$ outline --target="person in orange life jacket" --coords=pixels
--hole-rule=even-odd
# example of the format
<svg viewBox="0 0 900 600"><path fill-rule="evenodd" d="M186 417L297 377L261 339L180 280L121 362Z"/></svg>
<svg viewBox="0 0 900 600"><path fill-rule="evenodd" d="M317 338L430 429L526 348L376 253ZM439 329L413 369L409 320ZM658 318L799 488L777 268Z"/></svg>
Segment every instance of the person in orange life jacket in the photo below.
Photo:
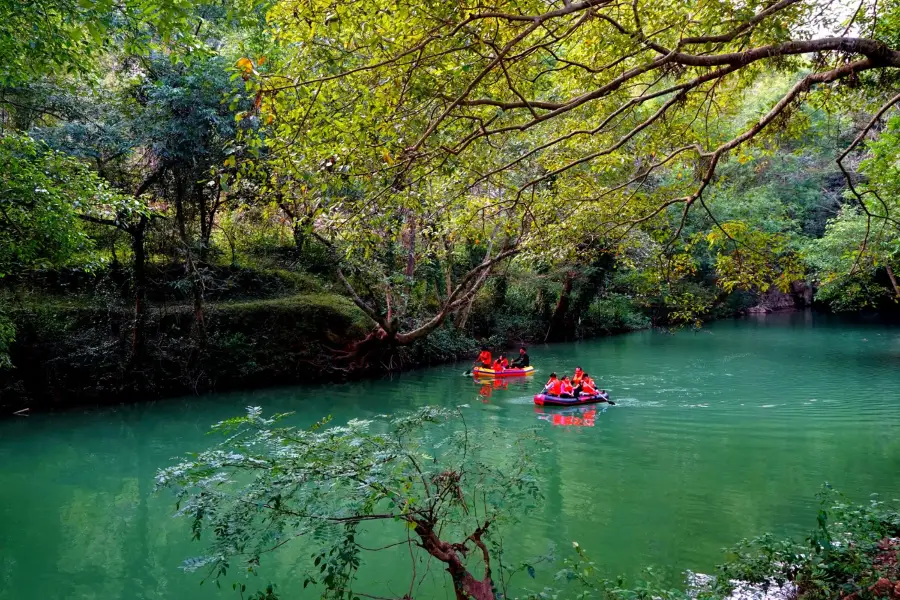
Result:
<svg viewBox="0 0 900 600"><path fill-rule="evenodd" d="M509 362L505 355L500 355L500 360L501 364L504 369L508 368Z"/></svg>
<svg viewBox="0 0 900 600"><path fill-rule="evenodd" d="M560 397L574 397L573 393L574 389L570 381L568 376L564 376L561 381L560 392Z"/></svg>
<svg viewBox="0 0 900 600"><path fill-rule="evenodd" d="M503 370L503 366L501 361L501 357L498 357L494 362L492 367L494 371L501 371Z"/></svg>
<svg viewBox="0 0 900 600"><path fill-rule="evenodd" d="M584 376L584 372L580 366L577 366L572 380L573 388L573 396L577 398L582 390L582 380Z"/></svg>
<svg viewBox="0 0 900 600"><path fill-rule="evenodd" d="M597 390L593 381L587 373L584 373L582 378L580 391L584 394L592 396L597 394Z"/></svg>
<svg viewBox="0 0 900 600"><path fill-rule="evenodd" d="M560 393L561 383L557 377L557 373L552 372L548 381L544 388L543 393L549 395L559 396Z"/></svg>
<svg viewBox="0 0 900 600"><path fill-rule="evenodd" d="M581 381L584 376L584 372L580 366L577 366L572 380L573 385L576 386L580 385Z"/></svg>
<svg viewBox="0 0 900 600"><path fill-rule="evenodd" d="M492 357L490 352L486 346L483 346L481 351L476 362L480 362L484 368L491 368L492 361Z"/></svg>
<svg viewBox="0 0 900 600"><path fill-rule="evenodd" d="M530 366L530 359L528 355L525 346L519 348L519 357L514 360L512 364L513 368L524 368Z"/></svg>

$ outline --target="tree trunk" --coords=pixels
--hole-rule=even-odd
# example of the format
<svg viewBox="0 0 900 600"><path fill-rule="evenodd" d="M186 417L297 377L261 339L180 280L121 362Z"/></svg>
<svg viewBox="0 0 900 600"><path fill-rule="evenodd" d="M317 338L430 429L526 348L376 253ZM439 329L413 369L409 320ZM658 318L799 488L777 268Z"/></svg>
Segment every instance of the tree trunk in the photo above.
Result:
<svg viewBox="0 0 900 600"><path fill-rule="evenodd" d="M550 322L544 341L559 341L565 339L567 333L565 330L565 323L568 311L570 300L570 296L574 280L574 272L567 270L560 296Z"/></svg>
<svg viewBox="0 0 900 600"><path fill-rule="evenodd" d="M301 222L295 221L293 223L293 237L295 244L295 250L298 257L302 255L306 245L306 238L307 238L304 226Z"/></svg>
<svg viewBox="0 0 900 600"><path fill-rule="evenodd" d="M417 223L414 217L410 223L407 264L405 274L407 278L411 278L413 276L415 268L415 254L417 226Z"/></svg>
<svg viewBox="0 0 900 600"><path fill-rule="evenodd" d="M356 344L346 353L346 357L353 358L360 356L364 348L367 354L371 354L379 345L390 353L398 346L409 345L418 339L423 338L442 325L448 317L472 302L474 297L484 284L495 264L518 253L520 249L510 246L491 259L489 253L483 262L464 275L446 299L439 312L429 320L412 331L404 332L397 331L399 320L390 314L386 316L362 299L338 266L335 274L344 286L353 301L371 320L376 326L374 331L364 340ZM388 291L387 299L391 298Z"/></svg>
<svg viewBox="0 0 900 600"><path fill-rule="evenodd" d="M475 300L474 294L473 296L461 311L457 315L455 322L455 327L461 330L465 328L468 319Z"/></svg>
<svg viewBox="0 0 900 600"><path fill-rule="evenodd" d="M133 279L135 306L134 311L134 319L132 327L132 340L131 355L129 361L132 367L143 359L145 347L146 311L146 264L145 237L147 218L142 216L138 224L131 228L133 259Z"/></svg>
<svg viewBox="0 0 900 600"><path fill-rule="evenodd" d="M444 563L452 579L456 600L494 600L494 596L489 554L481 539L484 528L480 528L465 541L471 540L482 551L485 572L483 579L478 579L469 572L464 562L464 555L460 557L460 550L465 544L451 544L440 539L430 525L422 522L415 522L415 531L420 540L420 546L433 557Z"/></svg>
<svg viewBox="0 0 900 600"><path fill-rule="evenodd" d="M898 299L900 299L900 286L899 286L894 272L890 266L886 264L885 267L895 293Z"/></svg>
<svg viewBox="0 0 900 600"><path fill-rule="evenodd" d="M206 338L202 283L196 262L194 260L190 240L187 233L183 203L183 188L176 179L175 203L176 207L176 219L181 240L185 254L185 272L190 281L193 300L194 318L193 332L201 349L205 346Z"/></svg>
<svg viewBox="0 0 900 600"><path fill-rule="evenodd" d="M194 188L194 194L198 209L199 214L200 232L199 263L203 264L207 263L212 225L214 215L208 213L210 212L207 205L206 198L203 192L203 187L200 183L195 183Z"/></svg>

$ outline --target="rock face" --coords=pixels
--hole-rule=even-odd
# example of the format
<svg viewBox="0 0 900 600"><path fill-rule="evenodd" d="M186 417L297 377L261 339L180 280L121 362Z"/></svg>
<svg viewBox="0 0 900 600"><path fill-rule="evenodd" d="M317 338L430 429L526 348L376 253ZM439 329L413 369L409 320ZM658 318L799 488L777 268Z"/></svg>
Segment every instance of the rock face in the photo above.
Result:
<svg viewBox="0 0 900 600"><path fill-rule="evenodd" d="M805 282L798 281L792 283L789 291L786 294L776 287L772 287L766 292L760 295L758 304L746 310L750 314L762 314L789 310L804 309L812 304L813 291L810 285Z"/></svg>

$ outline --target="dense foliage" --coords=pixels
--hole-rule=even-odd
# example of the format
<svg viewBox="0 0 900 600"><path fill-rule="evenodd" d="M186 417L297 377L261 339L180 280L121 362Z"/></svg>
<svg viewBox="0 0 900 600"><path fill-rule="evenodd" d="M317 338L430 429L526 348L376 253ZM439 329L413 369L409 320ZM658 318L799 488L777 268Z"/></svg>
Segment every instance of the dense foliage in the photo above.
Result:
<svg viewBox="0 0 900 600"><path fill-rule="evenodd" d="M865 1L854 11L827 0L691 3L498 1L494 3L281 1L217 3L142 2L29 2L3 25L11 57L0 77L0 135L7 169L0 225L6 345L17 318L8 309L60 300L132 314L125 328L79 333L96 341L90 352L112 353L123 381L157 381L153 365L167 361L174 342L157 322L168 304L185 305L192 318L182 372L196 390L212 386L214 343L240 332L209 330L209 314L218 301L285 296L285 287L241 289L245 270L288 272L315 283L315 292L347 297L370 325L367 336L332 341L317 367L354 374L459 357L483 340L500 347L512 342L563 340L647 327L691 324L751 307L803 303L815 287L820 301L837 310L894 310L900 297L897 281L895 68L899 63L896 4ZM61 286L68 269L95 272L95 285Z"/></svg>

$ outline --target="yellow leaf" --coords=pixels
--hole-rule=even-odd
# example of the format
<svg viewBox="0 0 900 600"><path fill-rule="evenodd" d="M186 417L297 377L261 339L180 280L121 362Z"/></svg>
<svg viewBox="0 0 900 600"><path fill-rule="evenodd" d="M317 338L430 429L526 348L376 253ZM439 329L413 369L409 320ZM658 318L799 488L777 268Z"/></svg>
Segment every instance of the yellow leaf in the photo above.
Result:
<svg viewBox="0 0 900 600"><path fill-rule="evenodd" d="M385 160L388 164L393 165L394 161L389 152L386 148L383 151L383 156Z"/></svg>
<svg viewBox="0 0 900 600"><path fill-rule="evenodd" d="M251 73L254 67L253 62L249 58L243 57L237 61L236 66L240 69L246 73Z"/></svg>

